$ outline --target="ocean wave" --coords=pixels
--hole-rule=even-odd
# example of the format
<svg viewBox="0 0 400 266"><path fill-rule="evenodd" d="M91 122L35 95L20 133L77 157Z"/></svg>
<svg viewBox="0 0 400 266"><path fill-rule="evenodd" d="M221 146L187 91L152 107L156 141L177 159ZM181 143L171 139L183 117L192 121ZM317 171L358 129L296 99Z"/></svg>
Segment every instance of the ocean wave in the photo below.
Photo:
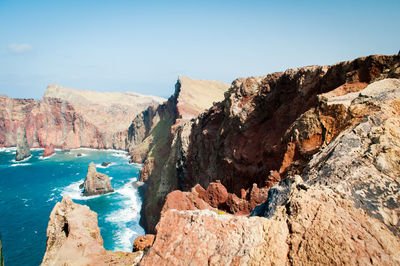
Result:
<svg viewBox="0 0 400 266"><path fill-rule="evenodd" d="M115 240L116 244L121 248L115 248L115 252L117 250L119 250L127 252L131 252L134 239L138 235L137 232L127 227L120 229L116 234Z"/></svg>
<svg viewBox="0 0 400 266"><path fill-rule="evenodd" d="M102 166L102 164L96 164L96 167L99 168L104 168L102 169L107 168L111 166L116 165L118 164L115 163L111 163L106 166Z"/></svg>
<svg viewBox="0 0 400 266"><path fill-rule="evenodd" d="M115 152L111 154L112 156L116 157L120 157L125 158L129 157L129 154L125 152L121 153L123 152Z"/></svg>
<svg viewBox="0 0 400 266"><path fill-rule="evenodd" d="M7 152L7 153L11 152L16 151L16 147L2 147L1 149L0 147L0 152Z"/></svg>
<svg viewBox="0 0 400 266"><path fill-rule="evenodd" d="M30 163L17 163L9 165L12 167L21 166L28 166L33 164Z"/></svg>
<svg viewBox="0 0 400 266"><path fill-rule="evenodd" d="M51 155L46 157L40 156L37 158L41 160L46 160L54 156L56 154L55 153L51 154Z"/></svg>
<svg viewBox="0 0 400 266"><path fill-rule="evenodd" d="M61 190L61 196L63 197L67 196L71 198L71 199L82 200L87 200L99 197L106 195L109 195L117 192L115 192L99 195L88 196L84 196L82 193L82 189L79 188L79 187L84 181L84 179L81 179L81 180L74 182L67 186L62 189Z"/></svg>
<svg viewBox="0 0 400 266"><path fill-rule="evenodd" d="M17 161L14 159L11 160L11 162L15 163L19 163L27 161L32 158L32 155L30 155L30 156L22 160L18 161Z"/></svg>

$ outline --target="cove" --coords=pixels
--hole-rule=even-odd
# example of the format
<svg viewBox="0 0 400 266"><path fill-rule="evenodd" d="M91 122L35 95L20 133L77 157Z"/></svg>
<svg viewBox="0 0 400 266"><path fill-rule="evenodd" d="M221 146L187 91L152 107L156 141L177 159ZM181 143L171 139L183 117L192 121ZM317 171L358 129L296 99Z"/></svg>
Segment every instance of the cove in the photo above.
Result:
<svg viewBox="0 0 400 266"><path fill-rule="evenodd" d="M141 203L141 199L135 183L141 166L128 164L127 152L115 151L100 151L88 149L79 149L64 153L59 151L47 158L42 158L42 150L32 150L32 156L28 159L18 163L14 161L15 153L15 148L0 148L0 231L5 259L5 265L39 265L42 260L46 246L46 231L50 213L56 203L60 201L64 195L72 198L74 202L85 205L98 214L98 222L104 242L104 247L108 250L131 251L133 240L139 235L144 235L144 230L139 224ZM116 192L105 195L86 197L81 196L79 186L85 179L89 162L94 162L97 167L97 171L108 175ZM102 167L101 162L112 162L108 167Z"/></svg>

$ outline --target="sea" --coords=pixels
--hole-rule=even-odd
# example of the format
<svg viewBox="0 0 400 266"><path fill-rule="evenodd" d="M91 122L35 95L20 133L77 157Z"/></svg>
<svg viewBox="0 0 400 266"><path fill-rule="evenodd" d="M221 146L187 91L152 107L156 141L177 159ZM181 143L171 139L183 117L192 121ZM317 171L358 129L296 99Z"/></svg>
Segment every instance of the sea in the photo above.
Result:
<svg viewBox="0 0 400 266"><path fill-rule="evenodd" d="M135 184L141 166L129 164L129 159L126 152L111 150L105 150L77 149L66 152L56 151L54 155L46 158L42 157L43 149L31 150L32 156L20 162L14 161L16 148L0 148L0 231L6 265L40 265L45 251L47 238L46 233L50 213L57 202L60 202L64 195L71 197L75 203L86 205L98 214L98 222L103 240L105 249L115 251L131 251L134 239L139 235L144 235L144 229L139 225L141 202L141 195ZM105 195L84 197L78 186L84 182L90 162L94 162L97 167L97 171L106 174L111 178L111 182L115 192ZM112 162L109 166L105 167L100 164L104 162Z"/></svg>

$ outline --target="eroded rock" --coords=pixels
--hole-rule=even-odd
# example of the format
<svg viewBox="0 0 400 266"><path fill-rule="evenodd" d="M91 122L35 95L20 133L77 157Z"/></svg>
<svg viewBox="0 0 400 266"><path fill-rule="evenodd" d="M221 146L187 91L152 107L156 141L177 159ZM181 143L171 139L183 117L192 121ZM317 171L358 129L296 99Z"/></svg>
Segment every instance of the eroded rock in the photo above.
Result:
<svg viewBox="0 0 400 266"><path fill-rule="evenodd" d="M138 236L135 240L133 244L133 252L138 251L142 251L152 246L155 238L155 235L149 234L144 235L146 236Z"/></svg>
<svg viewBox="0 0 400 266"><path fill-rule="evenodd" d="M47 240L46 251L41 265L136 265L143 253L117 252L106 251L103 247L103 242L97 222L97 214L85 206L73 203L70 198L63 198L62 202L57 203L51 213L47 230Z"/></svg>
<svg viewBox="0 0 400 266"><path fill-rule="evenodd" d="M46 144L43 152L43 157L48 157L54 154L55 150L54 149L54 145L50 143L51 144Z"/></svg>
<svg viewBox="0 0 400 266"><path fill-rule="evenodd" d="M19 130L17 141L17 148L16 152L15 161L20 161L25 159L31 156L30 149L29 145L27 141L26 134L25 130L21 129L22 130Z"/></svg>
<svg viewBox="0 0 400 266"><path fill-rule="evenodd" d="M88 168L88 171L87 176L82 186L84 190L83 195L88 196L95 195L99 195L114 192L114 190L112 187L110 179L107 175L98 172L97 173L95 163L91 162Z"/></svg>

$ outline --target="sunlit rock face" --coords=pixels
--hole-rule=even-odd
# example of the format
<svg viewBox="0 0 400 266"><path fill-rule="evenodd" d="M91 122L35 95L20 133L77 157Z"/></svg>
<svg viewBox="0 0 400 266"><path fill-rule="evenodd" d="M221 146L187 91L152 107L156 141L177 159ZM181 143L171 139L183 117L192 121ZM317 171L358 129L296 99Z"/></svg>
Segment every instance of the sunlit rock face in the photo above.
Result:
<svg viewBox="0 0 400 266"><path fill-rule="evenodd" d="M357 265L396 265L400 263L400 235L399 231L400 205L398 201L400 194L399 176L400 172L398 164L400 153L400 79L383 79L369 85L358 93L343 95L321 95L321 111L332 108L342 108L349 117L348 125L310 158L299 175L289 175L283 180L269 189L267 200L255 208L250 216L236 216L213 209L200 207L199 198L209 198L213 195L204 196L205 190L195 186L190 193L175 191L169 194L156 230L156 240L151 248L141 261L142 265L166 264L265 265L275 264L279 265L340 264ZM222 197L218 195L213 202L218 202ZM192 199L193 207L187 199Z"/></svg>
<svg viewBox="0 0 400 266"><path fill-rule="evenodd" d="M89 207L74 203L70 198L63 198L62 202L57 203L51 213L47 229L47 240L46 251L41 265L136 265L138 261L141 257L143 253L118 252L106 251L103 247L103 240L100 234L100 230L97 223L97 214L89 209Z"/></svg>
<svg viewBox="0 0 400 266"><path fill-rule="evenodd" d="M288 70L263 76L238 79L234 81L222 100L189 121L175 124L177 110L174 105L179 97L179 89L163 110L172 110L169 116L155 116L157 121L163 121L168 125L166 131L162 126L156 127L159 144L152 145L152 153L143 153L142 144L132 151L132 155L142 154L136 158L144 158L143 180L148 180L149 188L145 198L142 221L147 231L154 233L166 195L174 190L190 191L197 183L206 189L211 182L219 180L233 196L230 200L242 207L233 208L231 212L236 213L242 212L245 207L241 199L251 203L250 210L265 200L268 189L281 180L291 175L301 174L313 156L330 143L342 132L353 125L357 121L349 111L350 99L372 83L387 78L400 78L400 55L391 56L375 55L339 63L329 66L311 66ZM155 144L145 137L143 145ZM158 154L160 159L154 160L154 156L146 154Z"/></svg>

